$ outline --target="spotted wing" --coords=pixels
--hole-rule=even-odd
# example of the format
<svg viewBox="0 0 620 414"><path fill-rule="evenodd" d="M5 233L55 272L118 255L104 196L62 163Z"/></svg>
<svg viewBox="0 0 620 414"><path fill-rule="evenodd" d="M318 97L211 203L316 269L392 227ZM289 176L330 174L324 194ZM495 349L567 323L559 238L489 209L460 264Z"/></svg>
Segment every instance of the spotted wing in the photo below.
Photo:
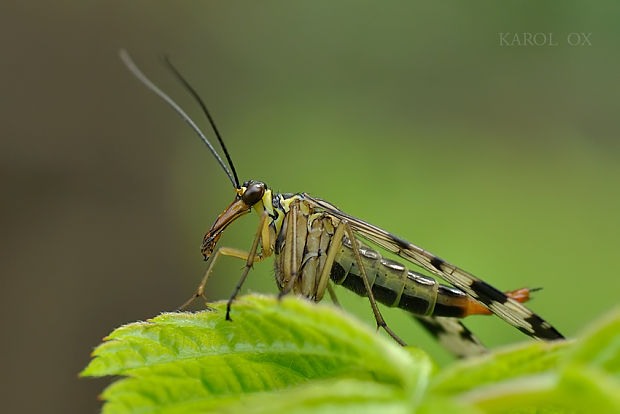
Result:
<svg viewBox="0 0 620 414"><path fill-rule="evenodd" d="M413 244L378 227L346 214L333 205L323 200L303 194L308 200L340 220L346 220L356 234L401 257L440 277L466 293L486 307L495 314L524 333L535 338L549 340L564 338L554 327L520 303L508 297L502 292L468 272L453 265L425 250Z"/></svg>
<svg viewBox="0 0 620 414"><path fill-rule="evenodd" d="M480 341L468 328L464 326L458 318L445 317L416 316L414 318L433 336L436 338L439 344L458 357L463 358L481 355L489 351Z"/></svg>

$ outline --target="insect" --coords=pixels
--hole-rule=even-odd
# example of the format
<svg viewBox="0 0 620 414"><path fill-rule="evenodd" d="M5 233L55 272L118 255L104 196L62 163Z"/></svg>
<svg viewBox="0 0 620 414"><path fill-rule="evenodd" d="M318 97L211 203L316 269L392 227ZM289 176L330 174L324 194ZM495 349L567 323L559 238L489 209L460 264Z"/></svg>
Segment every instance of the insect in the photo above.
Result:
<svg viewBox="0 0 620 414"><path fill-rule="evenodd" d="M129 69L138 79L170 105L194 130L205 143L233 184L235 195L233 200L219 216L204 237L200 252L210 264L195 293L181 308L185 308L196 299L204 296L204 289L219 257L224 256L236 257L245 261L244 270L228 302L226 318L230 320L231 305L239 292L253 264L274 255L276 281L281 296L291 292L314 301L320 301L326 292L335 300L332 284L337 284L369 299L378 328L383 329L401 345L405 343L388 327L376 302L392 307L399 307L409 312L450 351L459 356L467 356L484 352L487 348L459 321L464 317L475 314L494 314L526 334L537 339L552 340L564 338L555 328L522 304L530 298L531 288L502 292L470 273L407 241L376 226L345 213L329 202L305 193L275 193L264 182L251 180L240 183L230 156L207 108L195 91L167 59L170 68L203 109L226 157L230 170L201 130L177 104L147 78L137 67L126 52L121 49L120 57ZM253 210L259 215L259 223L249 252L227 247L215 248L228 225ZM431 277L407 268L404 264L385 258L366 243L371 243L448 282L451 286L441 284Z"/></svg>

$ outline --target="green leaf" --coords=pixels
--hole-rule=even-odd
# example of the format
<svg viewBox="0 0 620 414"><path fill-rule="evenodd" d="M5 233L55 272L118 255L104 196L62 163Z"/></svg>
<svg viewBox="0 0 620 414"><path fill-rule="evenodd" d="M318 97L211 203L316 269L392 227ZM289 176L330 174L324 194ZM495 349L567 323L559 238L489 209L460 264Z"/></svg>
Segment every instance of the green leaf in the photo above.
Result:
<svg viewBox="0 0 620 414"><path fill-rule="evenodd" d="M483 356L457 362L437 375L432 382L432 390L437 393L452 394L466 391L478 387L528 375L543 373L557 369L558 365L567 354L572 343L571 341L556 341L554 342L528 342L501 349Z"/></svg>
<svg viewBox="0 0 620 414"><path fill-rule="evenodd" d="M620 384L618 380L620 351L620 310L596 324L578 341L531 342L503 349L487 355L456 363L439 372L425 352L411 347L402 348L338 309L291 297L279 301L271 297L253 295L242 298L233 305L233 323L225 320L225 303L215 303L215 310L196 313L166 313L146 322L133 323L117 329L92 353L94 357L81 375L88 376L123 375L103 392L104 413L181 413L204 412L231 413L369 413L373 412L433 414L559 414L620 413Z"/></svg>
<svg viewBox="0 0 620 414"><path fill-rule="evenodd" d="M581 364L587 364L610 374L614 375L617 380L620 380L620 307L618 307L584 333L584 339L579 342L570 356L572 363Z"/></svg>
<svg viewBox="0 0 620 414"><path fill-rule="evenodd" d="M618 310L588 330L584 338L577 341L568 341L549 343L533 343L510 348L487 356L458 363L436 376L430 388L433 395L452 395L453 401L469 406L474 406L486 413L499 414L558 414L620 413L620 384L617 380L620 330L619 315Z"/></svg>
<svg viewBox="0 0 620 414"><path fill-rule="evenodd" d="M430 397L424 400L423 404L416 409L415 414L450 414L452 413L457 414L483 414L484 412L473 406L467 403L459 402L453 399L445 397L430 396Z"/></svg>
<svg viewBox="0 0 620 414"><path fill-rule="evenodd" d="M378 412L385 413L403 414L413 412L414 408L412 401L398 388L369 381L361 381L353 379L336 379L338 380L316 381L311 382L286 390L284 397L281 391L265 393L253 394L232 403L208 407L222 413L266 414L283 412L300 414L305 413L352 413L359 414L366 413L373 414Z"/></svg>
<svg viewBox="0 0 620 414"><path fill-rule="evenodd" d="M225 302L213 304L215 310L196 313L166 313L146 322L133 323L117 329L93 353L94 358L81 375L88 376L122 375L127 377L109 386L102 396L107 402L103 412L187 412L204 410L206 406L219 406L227 399L231 401L240 396L279 390L314 380L347 378L382 387L394 388L389 393L407 395L410 401L421 398L431 370L430 359L420 351L415 358L392 341L384 338L355 319L330 306L318 305L291 296L280 301L271 297L253 295L244 297L234 303L232 315L234 322L225 321Z"/></svg>
<svg viewBox="0 0 620 414"><path fill-rule="evenodd" d="M487 387L464 394L456 399L462 403L474 405L489 414L579 414L602 413L609 414L620 413L620 389L610 381L610 376L602 376L598 373L582 369L567 368L561 376L550 374L538 376L529 376Z"/></svg>

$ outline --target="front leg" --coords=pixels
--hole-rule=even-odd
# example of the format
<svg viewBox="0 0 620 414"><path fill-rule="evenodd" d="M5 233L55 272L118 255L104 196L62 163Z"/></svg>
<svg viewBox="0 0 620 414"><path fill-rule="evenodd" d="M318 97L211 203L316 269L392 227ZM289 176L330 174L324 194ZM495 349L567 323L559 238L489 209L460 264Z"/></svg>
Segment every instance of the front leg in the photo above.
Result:
<svg viewBox="0 0 620 414"><path fill-rule="evenodd" d="M208 300L204 295L204 289L209 277L212 272L216 262L220 255L238 258L243 260L247 260L249 256L249 253L238 249L226 247L220 247L212 257L209 265L194 295L188 299L185 303L178 308L177 311L181 311L185 309L201 296L206 301ZM260 261L264 259L260 255L255 258L255 261Z"/></svg>
<svg viewBox="0 0 620 414"><path fill-rule="evenodd" d="M248 253L245 266L241 277L227 303L226 320L233 321L230 317L231 306L246 279L250 269L252 268L254 262L257 261L257 257L261 260L271 254L270 243L269 239L265 240L261 235L263 233L264 227L268 225L267 219L268 215L267 211L264 209L260 216L260 221L250 250ZM256 254L260 240L262 240L263 255L258 256L256 255Z"/></svg>

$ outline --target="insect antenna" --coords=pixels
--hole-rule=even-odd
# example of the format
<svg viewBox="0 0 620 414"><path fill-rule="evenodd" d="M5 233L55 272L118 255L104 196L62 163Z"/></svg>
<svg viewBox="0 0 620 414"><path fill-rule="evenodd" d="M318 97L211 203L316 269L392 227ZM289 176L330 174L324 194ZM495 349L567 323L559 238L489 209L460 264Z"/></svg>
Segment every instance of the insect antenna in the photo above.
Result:
<svg viewBox="0 0 620 414"><path fill-rule="evenodd" d="M234 178L217 152L205 135L190 117L186 114L182 108L143 74L133 61L126 50L120 48L119 53L120 58L131 73L149 89L155 93L177 112L183 119L196 133L207 146L225 172L235 188L239 188L238 180L236 180L236 173Z"/></svg>
<svg viewBox="0 0 620 414"><path fill-rule="evenodd" d="M172 63L167 55L164 55L163 59L167 66L184 86L189 93L191 94L201 107L209 122L217 138L229 164L236 183L236 188L240 188L238 177L234 165L217 127L206 105L199 95L195 90Z"/></svg>

